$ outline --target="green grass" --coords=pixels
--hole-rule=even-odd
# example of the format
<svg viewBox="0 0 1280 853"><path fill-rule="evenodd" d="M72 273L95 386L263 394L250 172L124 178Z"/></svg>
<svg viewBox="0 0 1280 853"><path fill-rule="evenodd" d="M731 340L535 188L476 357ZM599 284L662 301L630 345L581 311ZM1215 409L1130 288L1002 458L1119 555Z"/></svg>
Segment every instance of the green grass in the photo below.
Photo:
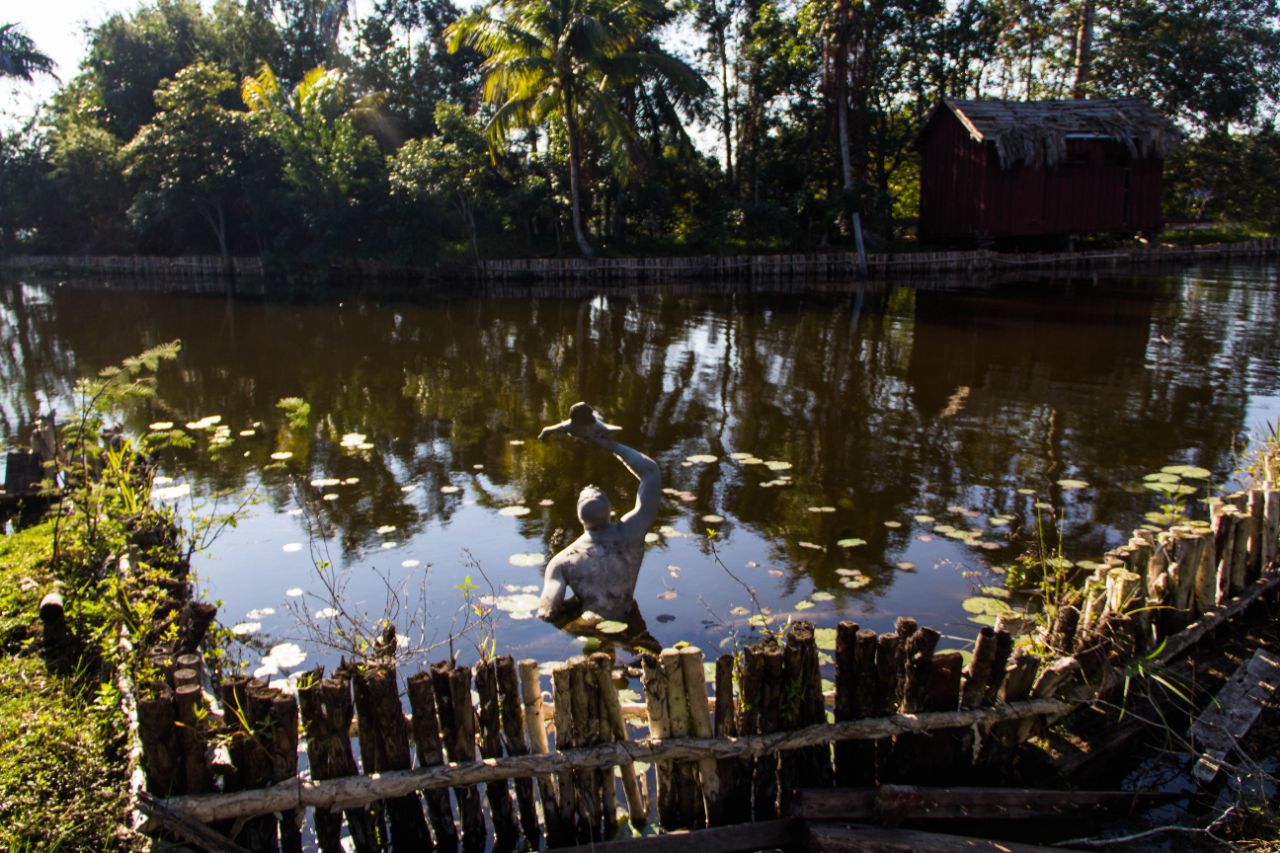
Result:
<svg viewBox="0 0 1280 853"><path fill-rule="evenodd" d="M46 523L0 539L0 745L0 851L81 851L128 850L136 846L123 829L128 796L122 749L122 722L114 708L102 712L93 706L97 686L93 674L75 660L45 661L38 610L39 599L54 584L47 567L52 528Z"/></svg>

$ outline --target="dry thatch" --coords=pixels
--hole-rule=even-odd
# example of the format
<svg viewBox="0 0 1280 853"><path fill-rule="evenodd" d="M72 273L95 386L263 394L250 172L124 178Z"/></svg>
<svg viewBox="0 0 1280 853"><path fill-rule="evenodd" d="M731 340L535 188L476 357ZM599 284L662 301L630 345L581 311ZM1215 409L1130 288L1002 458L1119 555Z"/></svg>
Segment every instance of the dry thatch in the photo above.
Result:
<svg viewBox="0 0 1280 853"><path fill-rule="evenodd" d="M989 140L995 144L1002 169L1020 165L1052 167L1065 159L1069 137L1102 137L1124 143L1133 157L1164 157L1177 139L1177 132L1170 122L1146 102L1136 98L1068 100L1026 102L1003 100L973 100L945 99L942 105L951 110L977 140Z"/></svg>

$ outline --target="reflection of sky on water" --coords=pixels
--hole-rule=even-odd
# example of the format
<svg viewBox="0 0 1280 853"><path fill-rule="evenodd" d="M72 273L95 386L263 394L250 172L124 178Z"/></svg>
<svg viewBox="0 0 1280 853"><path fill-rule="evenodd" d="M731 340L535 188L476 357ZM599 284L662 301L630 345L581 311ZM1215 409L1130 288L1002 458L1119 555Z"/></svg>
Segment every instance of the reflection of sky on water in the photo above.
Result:
<svg viewBox="0 0 1280 853"><path fill-rule="evenodd" d="M66 287L0 287L0 320L4 325L0 435L16 435L37 402L65 397L71 380L163 340L183 339L183 357L160 373L160 403L129 415L128 426L222 414L236 441L218 456L178 452L165 466L201 493L257 489L260 501L196 563L228 626L257 610L270 642L297 636L287 605L301 603L311 615L326 603L285 595L291 589L318 591L311 532L329 531L323 558L346 574L348 609L381 616L388 583L430 614L425 639L444 639L462 603L463 577L502 596L540 583L540 567L511 565L512 554L551 553L577 535L573 498L585 482L599 483L622 512L634 499L634 483L614 461L587 447L534 441L537 429L583 398L624 428L623 440L655 456L670 494L657 524L668 532L649 545L636 596L649 631L665 645L684 639L715 651L732 624L744 631L750 595L717 564L716 556L775 613L831 625L843 617L883 631L897 615L911 615L956 637L976 631L958 604L1024 549L1042 500L1062 509L1065 548L1074 559L1096 557L1125 538L1157 501L1139 485L1143 475L1171 463L1194 463L1228 477L1239 437L1280 414L1280 348L1274 271L1252 268L1142 277L1035 278L963 288L885 284L761 293L738 288L643 288L606 294L565 291L407 300L382 295L295 304ZM497 620L499 648L544 659L563 658L581 646L552 627L504 611ZM275 401L299 395L313 405L308 429L289 429ZM730 458L734 451L791 464L782 472ZM365 433L370 450L342 448L342 435ZM969 545L938 525L984 531ZM518 502L531 510L520 518L499 513ZM685 464L692 454L714 454L716 462ZM1074 491L1057 485L1067 477L1090 484ZM237 431L258 420L263 428L243 439ZM268 455L283 449L295 455L273 465Z"/></svg>

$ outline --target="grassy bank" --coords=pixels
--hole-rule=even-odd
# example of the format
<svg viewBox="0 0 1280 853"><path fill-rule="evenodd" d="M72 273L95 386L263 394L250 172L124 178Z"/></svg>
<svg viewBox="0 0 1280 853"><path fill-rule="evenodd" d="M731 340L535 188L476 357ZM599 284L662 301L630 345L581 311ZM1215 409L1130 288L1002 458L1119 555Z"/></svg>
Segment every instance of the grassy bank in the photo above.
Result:
<svg viewBox="0 0 1280 853"><path fill-rule="evenodd" d="M91 663L93 656L76 639L58 643L46 638L38 611L40 598L60 580L52 570L53 524L49 521L0 539L0 704L0 821L0 849L15 851L131 850L140 847L126 830L127 785L124 755L124 722L117 708L101 692L100 670ZM71 623L77 637L98 627L86 613L75 611Z"/></svg>

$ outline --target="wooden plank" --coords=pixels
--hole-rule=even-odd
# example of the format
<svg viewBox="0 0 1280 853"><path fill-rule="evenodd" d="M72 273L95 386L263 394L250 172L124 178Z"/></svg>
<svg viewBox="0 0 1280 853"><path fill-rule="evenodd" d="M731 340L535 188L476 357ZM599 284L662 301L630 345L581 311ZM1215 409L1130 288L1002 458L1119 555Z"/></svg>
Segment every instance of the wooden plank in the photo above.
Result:
<svg viewBox="0 0 1280 853"><path fill-rule="evenodd" d="M679 831L624 840L560 849L557 853L646 853L733 853L797 845L804 838L804 828L801 821L789 818L689 831Z"/></svg>
<svg viewBox="0 0 1280 853"><path fill-rule="evenodd" d="M1240 666L1227 684L1221 689L1208 709L1195 720L1192 727L1192 743L1203 751L1193 770L1195 777L1207 785L1214 780L1224 761L1260 716L1266 701L1280 686L1280 658L1259 647L1249 660Z"/></svg>
<svg viewBox="0 0 1280 853"><path fill-rule="evenodd" d="M1106 791L1071 791L1036 789L974 787L926 787L911 785L884 785L877 788L827 789L806 789L799 791L791 816L807 820L877 820L890 825L904 820L969 819L1021 819L1060 815L1083 809L1131 807L1143 801L1177 799L1183 796L1146 792Z"/></svg>
<svg viewBox="0 0 1280 853"><path fill-rule="evenodd" d="M815 853L1051 853L1060 853L1068 848L1050 847L909 830L893 829L853 824L815 823L808 826L809 850Z"/></svg>

